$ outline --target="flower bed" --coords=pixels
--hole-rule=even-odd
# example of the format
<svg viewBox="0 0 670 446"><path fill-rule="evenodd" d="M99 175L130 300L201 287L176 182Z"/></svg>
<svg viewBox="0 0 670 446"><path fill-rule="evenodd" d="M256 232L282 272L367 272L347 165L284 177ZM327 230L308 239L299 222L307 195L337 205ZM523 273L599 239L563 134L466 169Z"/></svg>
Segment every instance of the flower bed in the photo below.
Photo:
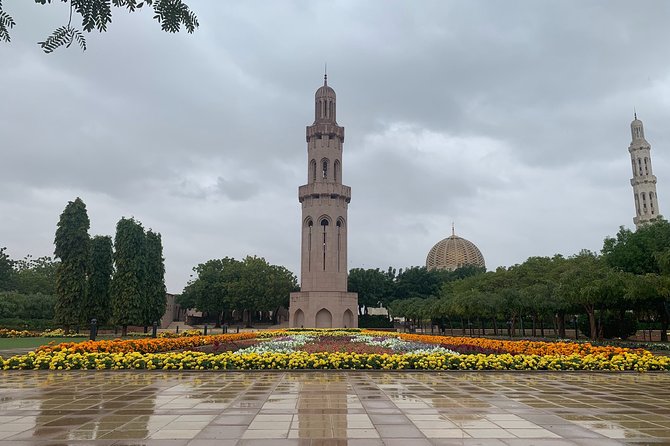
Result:
<svg viewBox="0 0 670 446"><path fill-rule="evenodd" d="M0 360L0 367L4 369L149 369L210 370L281 369L373 369L396 370L633 370L637 371L670 370L670 358L653 355L646 350L559 342L552 343L418 335L356 330L338 330L330 331L308 330L297 331L282 330L265 332L177 338L123 340L71 343L42 347L35 352ZM208 353L188 350L204 346L220 345L235 346L236 341L250 342L255 339L259 342L235 351ZM455 350L464 349L486 349L498 352L497 354L460 354Z"/></svg>
<svg viewBox="0 0 670 446"><path fill-rule="evenodd" d="M17 330L2 328L0 328L0 338L15 338L38 337L86 337L89 335L85 334L70 333L66 335L63 329L47 330L41 332L29 330Z"/></svg>
<svg viewBox="0 0 670 446"><path fill-rule="evenodd" d="M462 349L468 347L486 349L497 353L548 355L567 355L578 354L582 356L593 354L601 354L610 355L628 353L642 354L646 350L639 348L634 349L615 346L595 346L590 343L556 342L544 342L523 340L513 341L483 338L418 335L414 334L397 334L401 339L418 341L442 345L448 348L452 346Z"/></svg>
<svg viewBox="0 0 670 446"><path fill-rule="evenodd" d="M133 352L142 353L150 353L165 352L173 350L181 350L194 347L213 344L215 342L223 343L246 339L252 339L256 337L257 333L241 333L234 334L203 336L193 336L174 338L160 338L140 339L87 341L79 343L65 343L43 346L36 350L37 353L53 353L62 351L66 351L74 353L94 353L98 352L113 353L129 353Z"/></svg>

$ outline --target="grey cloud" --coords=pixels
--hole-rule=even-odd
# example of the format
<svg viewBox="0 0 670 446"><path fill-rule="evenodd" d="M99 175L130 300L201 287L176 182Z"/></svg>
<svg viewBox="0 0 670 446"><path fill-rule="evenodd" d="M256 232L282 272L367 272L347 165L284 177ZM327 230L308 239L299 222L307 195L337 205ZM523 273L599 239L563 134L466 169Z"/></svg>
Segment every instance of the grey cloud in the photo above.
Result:
<svg viewBox="0 0 670 446"><path fill-rule="evenodd" d="M398 0L313 2L307 1L254 2L202 2L194 5L202 25L194 35L161 33L149 15L118 12L107 34L88 34L89 50L84 54L72 49L45 56L34 43L65 21L68 12L60 2L47 7L19 1L6 5L17 21L12 43L2 45L0 125L0 241L14 256L51 254L56 220L68 200L81 195L89 209L93 232L112 234L119 216L131 215L163 234L169 290L179 292L194 265L209 258L257 254L297 271L300 209L296 189L306 178L305 126L313 121L313 93L322 81L323 62L328 62L329 82L338 93L338 120L346 129L343 175L354 191L350 209L350 267L422 264L430 246L448 234L453 220L459 233L480 246L490 267L523 261L528 256L599 248L605 235L614 233L621 224L630 225L633 211L628 168L629 123L634 105L644 121L658 177L661 212L670 186L662 174L670 167L670 114L666 99L670 91L670 66L665 56L670 30L666 25L670 4L664 0L634 4L621 0L543 2L425 1L419 5Z"/></svg>

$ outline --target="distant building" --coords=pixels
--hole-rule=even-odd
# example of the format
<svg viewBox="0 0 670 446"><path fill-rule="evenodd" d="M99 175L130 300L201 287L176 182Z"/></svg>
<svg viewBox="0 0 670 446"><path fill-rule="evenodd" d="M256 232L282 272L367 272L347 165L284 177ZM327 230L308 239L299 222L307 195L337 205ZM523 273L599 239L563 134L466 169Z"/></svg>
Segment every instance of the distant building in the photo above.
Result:
<svg viewBox="0 0 670 446"><path fill-rule="evenodd" d="M482 254L475 244L465 239L455 235L455 230L452 224L452 236L444 239L433 246L427 255L426 266L428 270L440 269L452 271L462 267L470 265L485 268L485 262Z"/></svg>
<svg viewBox="0 0 670 446"><path fill-rule="evenodd" d="M633 177L630 181L633 188L636 215L633 220L637 228L655 219L660 217L656 189L657 178L653 174L650 153L651 147L644 137L644 130L642 121L638 119L635 113L634 119L631 124L632 141L628 150L631 156Z"/></svg>
<svg viewBox="0 0 670 446"><path fill-rule="evenodd" d="M166 307L165 312L159 323L159 328L167 328L171 322L176 321L185 321L186 309L182 309L176 301L177 295L166 293Z"/></svg>

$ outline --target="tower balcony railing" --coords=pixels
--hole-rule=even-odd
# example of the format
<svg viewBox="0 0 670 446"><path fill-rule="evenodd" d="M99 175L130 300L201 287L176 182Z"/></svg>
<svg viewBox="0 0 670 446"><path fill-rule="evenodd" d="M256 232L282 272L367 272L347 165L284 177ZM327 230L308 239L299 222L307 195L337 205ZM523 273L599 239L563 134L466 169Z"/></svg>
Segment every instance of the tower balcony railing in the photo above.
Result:
<svg viewBox="0 0 670 446"><path fill-rule="evenodd" d="M308 143L312 137L317 137L325 135L332 137L338 137L342 141L344 141L344 127L339 127L336 123L320 122L316 122L316 123L306 128L306 139Z"/></svg>
<svg viewBox="0 0 670 446"><path fill-rule="evenodd" d="M655 175L644 175L636 177L635 177L630 180L631 185L633 186L648 183L655 184L657 183L657 179Z"/></svg>
<svg viewBox="0 0 670 446"><path fill-rule="evenodd" d="M346 202L350 202L351 196L351 187L336 183L320 182L314 182L299 187L299 201L302 202L307 197L314 197L316 198L324 196L332 198L337 198L341 197L345 198Z"/></svg>

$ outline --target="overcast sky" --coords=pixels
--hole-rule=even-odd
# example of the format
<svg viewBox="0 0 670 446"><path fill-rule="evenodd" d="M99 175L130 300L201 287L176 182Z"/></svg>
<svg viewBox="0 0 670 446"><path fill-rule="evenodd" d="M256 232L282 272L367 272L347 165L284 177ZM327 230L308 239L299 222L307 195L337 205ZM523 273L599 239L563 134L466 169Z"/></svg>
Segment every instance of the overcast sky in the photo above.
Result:
<svg viewBox="0 0 670 446"><path fill-rule="evenodd" d="M661 213L670 214L670 1L521 1L312 1L186 1L197 14L201 25L194 35L162 33L147 10L132 15L117 9L107 34L89 33L86 53L73 46L45 56L36 43L67 21L67 7L59 2L44 6L22 0L7 0L2 4L17 22L10 44L0 44L0 243L14 257L52 255L55 226L66 203L79 195L87 205L92 234L113 235L120 217L133 217L162 234L169 292L181 293L194 266L209 259L257 255L299 273L300 208L296 189L308 179L305 127L314 121L313 98L327 61L329 84L337 91L338 123L346 128L342 180L353 188L349 212L349 268L424 265L429 248L450 234L453 220L457 234L478 245L489 269L521 263L530 256L572 255L583 248L600 251L604 237L632 224L634 212L629 155L630 125L636 107L652 150Z"/></svg>

